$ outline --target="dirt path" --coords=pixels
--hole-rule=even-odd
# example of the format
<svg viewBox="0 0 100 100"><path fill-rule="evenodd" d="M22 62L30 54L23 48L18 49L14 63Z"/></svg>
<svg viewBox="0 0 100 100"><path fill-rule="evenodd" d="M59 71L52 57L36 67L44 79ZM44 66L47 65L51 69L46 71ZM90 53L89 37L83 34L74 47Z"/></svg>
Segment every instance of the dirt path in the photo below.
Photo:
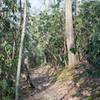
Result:
<svg viewBox="0 0 100 100"><path fill-rule="evenodd" d="M24 100L100 100L100 78L95 78L87 77L86 74L87 70L86 72L85 68L81 68L81 67L75 69L75 68L64 69L64 72L61 74L66 73L63 75L61 75L67 77L67 80L65 81L57 80L56 82L52 83L51 82L53 78L54 74L53 76L54 69L53 69L49 66L44 66L46 67L41 67L31 72L32 76L33 82L36 88L34 89L33 90L28 88L29 89L24 90ZM72 71L73 69L74 73ZM87 65L86 68L88 67ZM71 78L72 77L74 78Z"/></svg>
<svg viewBox="0 0 100 100"><path fill-rule="evenodd" d="M75 89L69 90L71 88L70 86L69 88L67 83L58 82L56 83L52 85L50 85L52 86L43 91L32 96L32 98L31 96L29 100L79 100L79 99L75 97L71 97L71 95L69 94L75 93Z"/></svg>
<svg viewBox="0 0 100 100"><path fill-rule="evenodd" d="M69 83L56 82L56 83L47 88L46 89L32 94L32 91L31 93L27 98L26 96L25 100L81 100L78 98L74 97L73 98L71 94L74 94L76 90L75 89L77 88L73 88L73 90L71 85L68 85Z"/></svg>
<svg viewBox="0 0 100 100"><path fill-rule="evenodd" d="M73 89L71 90L73 84L74 83L70 81L66 82L62 82L58 81L52 84L51 83L51 82L53 78L53 75L52 77L54 70L54 69L49 66L44 66L46 67L41 67L31 72L32 76L31 78L33 79L33 84L34 84L36 88L37 89L33 90L28 91L30 90L25 91L26 93L24 99L25 100L78 100L78 98L74 98L70 97L71 96L67 94L70 94L71 94L75 92L75 89ZM70 93L69 92L70 90ZM69 98L71 99L68 99Z"/></svg>

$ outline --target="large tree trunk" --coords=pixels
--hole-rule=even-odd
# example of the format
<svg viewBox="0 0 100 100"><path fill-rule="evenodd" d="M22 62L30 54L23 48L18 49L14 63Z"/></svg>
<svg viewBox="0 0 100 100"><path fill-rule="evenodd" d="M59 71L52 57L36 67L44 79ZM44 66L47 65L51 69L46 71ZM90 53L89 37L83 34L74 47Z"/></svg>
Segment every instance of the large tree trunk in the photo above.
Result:
<svg viewBox="0 0 100 100"><path fill-rule="evenodd" d="M75 65L77 63L77 59L75 54L70 51L70 49L75 47L74 40L74 36L73 27L72 14L72 0L65 0L65 34L67 39L67 43L68 55L68 65Z"/></svg>
<svg viewBox="0 0 100 100"><path fill-rule="evenodd" d="M27 13L26 9L28 9L26 7L27 3L26 5L26 0L25 0L24 11L24 15L22 29L21 40L20 44L19 53L18 63L17 70L16 83L16 95L15 100L19 100L19 86L20 72L21 68L22 56L23 44L25 32L26 18L26 11Z"/></svg>

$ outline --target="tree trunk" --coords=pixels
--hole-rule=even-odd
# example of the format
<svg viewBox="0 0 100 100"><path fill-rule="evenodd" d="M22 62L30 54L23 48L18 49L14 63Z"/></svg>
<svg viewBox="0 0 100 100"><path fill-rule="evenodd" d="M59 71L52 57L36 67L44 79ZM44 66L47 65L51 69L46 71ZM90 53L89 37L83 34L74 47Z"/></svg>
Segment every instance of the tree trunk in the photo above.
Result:
<svg viewBox="0 0 100 100"><path fill-rule="evenodd" d="M34 82L32 80L31 76L32 76L29 70L29 59L28 54L24 60L24 63L27 74L27 80L32 88L36 88Z"/></svg>
<svg viewBox="0 0 100 100"><path fill-rule="evenodd" d="M12 56L12 61L15 57L15 53L16 45L16 40L14 35L13 38L13 45Z"/></svg>
<svg viewBox="0 0 100 100"><path fill-rule="evenodd" d="M26 18L26 11L27 13L26 8L27 4L26 6L26 0L25 0L24 11L24 15L22 29L21 40L20 44L19 53L18 63L17 70L16 83L16 95L15 100L19 100L19 83L20 75L21 65L22 57L23 43L25 34L25 30Z"/></svg>
<svg viewBox="0 0 100 100"><path fill-rule="evenodd" d="M67 39L67 43L68 55L68 65L75 65L77 63L77 59L75 54L70 51L70 49L75 47L74 40L74 36L73 27L72 14L72 0L65 0L65 34Z"/></svg>
<svg viewBox="0 0 100 100"><path fill-rule="evenodd" d="M67 49L66 45L67 45L66 41L66 37L64 35L64 56L65 54L64 58L64 62L65 66L66 66L68 62L67 63L66 57L67 53Z"/></svg>

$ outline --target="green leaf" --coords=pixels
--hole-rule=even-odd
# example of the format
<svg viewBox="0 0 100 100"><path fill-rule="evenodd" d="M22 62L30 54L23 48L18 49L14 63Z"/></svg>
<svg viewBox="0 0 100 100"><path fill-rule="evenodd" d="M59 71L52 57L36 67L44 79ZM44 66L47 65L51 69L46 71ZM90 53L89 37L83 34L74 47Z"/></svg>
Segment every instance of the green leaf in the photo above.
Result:
<svg viewBox="0 0 100 100"><path fill-rule="evenodd" d="M76 54L77 50L76 48L70 48L70 51L75 54Z"/></svg>

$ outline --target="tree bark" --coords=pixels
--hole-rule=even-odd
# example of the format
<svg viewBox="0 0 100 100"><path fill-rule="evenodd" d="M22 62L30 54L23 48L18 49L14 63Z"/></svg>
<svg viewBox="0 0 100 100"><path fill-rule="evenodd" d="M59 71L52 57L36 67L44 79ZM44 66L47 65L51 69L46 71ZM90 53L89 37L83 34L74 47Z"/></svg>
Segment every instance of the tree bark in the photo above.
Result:
<svg viewBox="0 0 100 100"><path fill-rule="evenodd" d="M67 43L68 57L68 65L75 65L77 63L77 59L75 54L70 51L70 49L75 47L74 40L74 36L73 27L72 14L72 0L65 0L65 34L67 39Z"/></svg>
<svg viewBox="0 0 100 100"><path fill-rule="evenodd" d="M25 30L26 20L26 14L27 10L26 6L27 8L26 1L27 0L25 0L24 11L24 15L22 29L21 40L20 44L19 53L18 63L17 70L16 83L16 95L15 100L19 100L19 83L20 75L21 65L22 57L23 43L25 34Z"/></svg>
<svg viewBox="0 0 100 100"><path fill-rule="evenodd" d="M66 41L66 37L64 35L64 56L65 54L64 58L64 62L65 66L66 66L68 62L67 62L66 58L67 50L66 44L67 45Z"/></svg>

